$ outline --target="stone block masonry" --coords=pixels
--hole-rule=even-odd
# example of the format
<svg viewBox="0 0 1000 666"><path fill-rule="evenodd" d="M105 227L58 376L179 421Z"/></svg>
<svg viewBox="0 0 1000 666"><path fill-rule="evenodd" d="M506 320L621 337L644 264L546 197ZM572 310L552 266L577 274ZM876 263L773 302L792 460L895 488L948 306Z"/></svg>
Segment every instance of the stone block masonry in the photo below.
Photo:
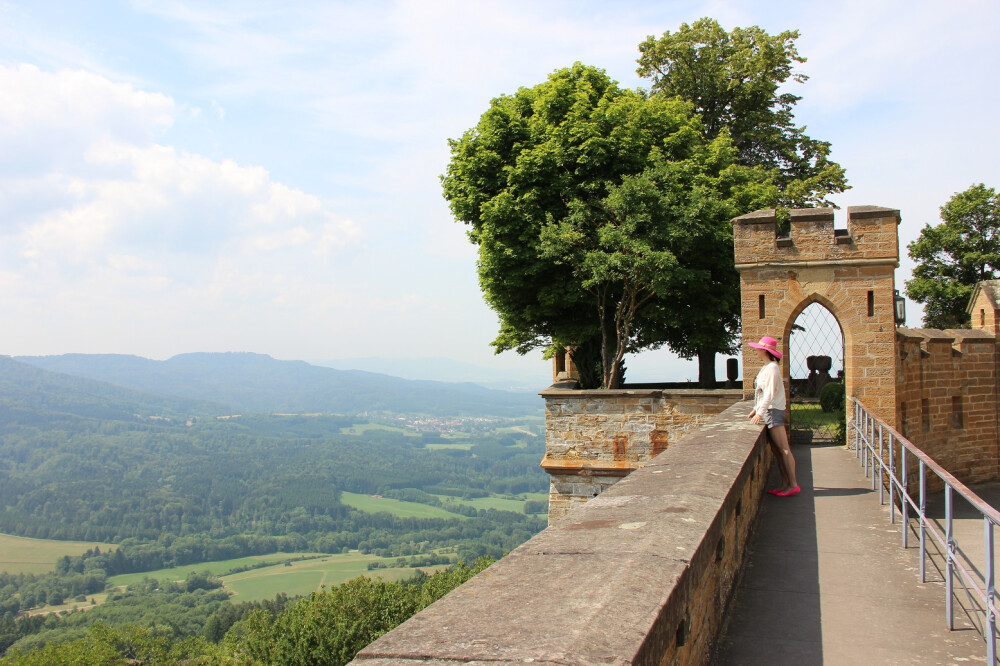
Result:
<svg viewBox="0 0 1000 666"><path fill-rule="evenodd" d="M719 632L744 558L746 544L757 515L771 457L760 427L747 422L748 403L738 403L688 434L644 466L590 502L580 506L482 573L359 652L352 664L358 666L471 664L618 665L705 664Z"/></svg>
<svg viewBox="0 0 1000 666"><path fill-rule="evenodd" d="M898 387L897 421L902 434L962 482L968 484L995 479L1000 471L1000 432L998 428L997 365L1000 360L996 336L984 330L946 330L901 328L897 330L898 348L896 363L896 379ZM928 487L932 492L944 486L935 475L929 475Z"/></svg>
<svg viewBox="0 0 1000 666"><path fill-rule="evenodd" d="M546 407L546 452L541 465L550 475L549 524L564 517L571 508L596 497L634 470L641 467L693 430L741 399L741 390L651 389L589 390L568 390L553 387L541 393Z"/></svg>
<svg viewBox="0 0 1000 666"><path fill-rule="evenodd" d="M847 229L834 229L833 209L806 209L790 211L790 233L779 237L775 210L759 211L733 219L736 267L740 273L745 396L752 396L754 378L762 364L749 344L766 335L778 339L787 358L789 337L797 316L811 303L819 303L832 313L843 330L845 346L845 379L847 396L856 395L891 426L895 419L895 379L891 373L895 334L894 309L894 270L898 265L898 210L872 206L848 207ZM788 367L782 364L787 388Z"/></svg>

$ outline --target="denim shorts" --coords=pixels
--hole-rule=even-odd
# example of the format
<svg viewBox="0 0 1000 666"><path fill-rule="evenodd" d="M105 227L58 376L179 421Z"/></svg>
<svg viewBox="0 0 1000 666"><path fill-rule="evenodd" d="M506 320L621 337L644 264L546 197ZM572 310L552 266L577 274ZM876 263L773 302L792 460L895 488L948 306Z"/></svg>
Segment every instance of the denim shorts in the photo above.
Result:
<svg viewBox="0 0 1000 666"><path fill-rule="evenodd" d="M772 428L786 425L786 414L784 410L768 409L770 410L764 410L761 416L764 423L769 429Z"/></svg>

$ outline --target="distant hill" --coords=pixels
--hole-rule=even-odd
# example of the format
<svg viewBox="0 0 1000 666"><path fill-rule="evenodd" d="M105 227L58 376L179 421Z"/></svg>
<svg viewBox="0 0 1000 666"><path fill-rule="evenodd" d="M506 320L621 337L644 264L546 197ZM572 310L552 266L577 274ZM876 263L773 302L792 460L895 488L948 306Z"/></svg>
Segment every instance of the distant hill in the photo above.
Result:
<svg viewBox="0 0 1000 666"><path fill-rule="evenodd" d="M177 419L193 416L218 415L229 408L221 404L179 397L167 397L143 392L91 379L50 371L0 355L0 423L38 424L77 419L93 419L133 421L137 418L161 417Z"/></svg>
<svg viewBox="0 0 1000 666"><path fill-rule="evenodd" d="M523 369L504 370L445 358L408 358L356 357L330 360L311 360L314 365L342 370L356 370L384 374L407 379L417 379L447 382L471 382L487 388L536 392L545 387L550 365L540 360L537 369L527 372Z"/></svg>
<svg viewBox="0 0 1000 666"><path fill-rule="evenodd" d="M14 361L51 371L106 382L138 391L194 401L218 403L237 413L326 412L352 413L370 411L448 415L470 414L519 415L541 410L541 401L535 394L491 390L476 385L402 379L370 372L338 370L311 365L302 361L280 361L265 355L249 353L193 353L175 356L165 361L156 361L135 356L72 354L56 356L16 357Z"/></svg>

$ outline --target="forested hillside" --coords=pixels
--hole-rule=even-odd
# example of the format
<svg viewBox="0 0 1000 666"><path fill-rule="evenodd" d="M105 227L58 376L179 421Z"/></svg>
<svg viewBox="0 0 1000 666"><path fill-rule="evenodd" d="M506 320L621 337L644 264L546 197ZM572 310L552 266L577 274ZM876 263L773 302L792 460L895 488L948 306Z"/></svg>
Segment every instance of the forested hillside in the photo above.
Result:
<svg viewBox="0 0 1000 666"><path fill-rule="evenodd" d="M235 413L333 412L348 413L379 411L441 415L476 414L501 415L519 415L541 410L541 404L535 393L516 393L492 390L475 385L399 379L386 375L357 371L344 371L314 366L301 361L280 361L265 355L246 353L196 353L175 356L165 361L155 361L134 356L69 354L59 356L19 357L15 360L55 372L98 380L145 392L224 404Z"/></svg>
<svg viewBox="0 0 1000 666"><path fill-rule="evenodd" d="M224 358L217 375L204 369L221 360L210 354L208 365L187 374L171 372L122 383L142 384L148 392L44 369L0 356L0 533L38 538L108 542L115 547L60 559L56 572L44 575L0 574L0 652L12 645L26 649L50 642L79 639L97 618L116 626L136 613L123 609L138 604L143 608L140 625L157 626L167 645L198 633L215 642L223 639L218 626L208 635L196 627L229 605L226 592L204 574L175 589L169 581L135 584L125 593L108 583L111 576L280 552L299 555L357 553L369 557L369 569L427 566L486 556L498 558L543 528L547 476L537 467L544 448L537 396L529 396L531 409L514 410L525 397L469 387L431 387L426 396L401 405L438 404L457 416L406 415L363 403L364 390L351 397L359 412L284 415L279 412L316 409L302 385L290 401L280 406L268 386L266 368L278 368L277 387L299 380L308 386L314 369L262 357ZM465 412L479 397L507 397L507 404L477 415ZM62 617L45 610L73 599L91 610ZM178 377L187 377L188 388L166 399L151 390L184 384ZM241 409L259 400L277 413L253 414ZM131 357L109 357L114 360L155 369L163 366ZM349 391L326 378L314 382L330 392ZM393 510L394 506L425 507L427 513ZM213 401L190 397L200 393Z"/></svg>
<svg viewBox="0 0 1000 666"><path fill-rule="evenodd" d="M229 407L223 404L180 397L158 395L81 377L49 371L0 355L0 425L19 424L35 424L43 428L50 428L61 423L70 424L82 420L109 420L132 421L152 416L181 419L191 416L211 416L228 413Z"/></svg>

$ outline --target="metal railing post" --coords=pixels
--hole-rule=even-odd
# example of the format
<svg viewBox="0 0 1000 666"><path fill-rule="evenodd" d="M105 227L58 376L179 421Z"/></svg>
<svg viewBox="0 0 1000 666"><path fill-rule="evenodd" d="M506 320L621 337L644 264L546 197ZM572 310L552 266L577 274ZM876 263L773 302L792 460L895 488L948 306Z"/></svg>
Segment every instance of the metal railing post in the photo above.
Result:
<svg viewBox="0 0 1000 666"><path fill-rule="evenodd" d="M987 664L996 664L996 619L994 609L995 580L994 563L994 536L993 523L988 516L984 516L985 538L985 573L986 595L985 613L986 617L985 637L987 648Z"/></svg>
<svg viewBox="0 0 1000 666"><path fill-rule="evenodd" d="M921 583L926 583L926 528L925 524L926 516L926 467L922 458L919 462L919 502L920 510L919 537L920 559L920 577Z"/></svg>
<svg viewBox="0 0 1000 666"><path fill-rule="evenodd" d="M894 502L895 492L896 470L894 453L893 438L890 432L888 444L889 460L889 491L890 519L891 523L895 525L895 506Z"/></svg>
<svg viewBox="0 0 1000 666"><path fill-rule="evenodd" d="M901 504L902 545L905 550L908 546L908 519L909 499L907 466L906 447L901 445L900 447L901 469L901 486L900 490Z"/></svg>
<svg viewBox="0 0 1000 666"><path fill-rule="evenodd" d="M1000 512L896 430L874 415L855 399L855 418L852 426L855 432L855 447L867 474L869 460L872 464L873 486L875 475L875 428L878 427L879 501L883 505L885 486L889 488L890 520L895 523L895 499L899 497L902 522L902 548L908 548L910 509L918 513L920 577L922 583L927 582L927 537L932 537L945 556L946 624L949 630L955 631L955 586L956 578L972 604L964 609L975 628L987 643L987 664L997 666L997 598L994 544L995 526L1000 525ZM981 569L970 563L965 554L959 557L955 525L954 492L968 501L984 520L985 566ZM928 489L928 470L944 481L944 530L937 519L931 521L927 515ZM911 495L909 484L910 463L908 456L916 457L918 466L919 500ZM896 447L897 442L900 448L898 465Z"/></svg>
<svg viewBox="0 0 1000 666"><path fill-rule="evenodd" d="M884 448L883 443L883 435L880 428L878 441L879 445L879 450L878 454L879 458L879 472L878 477L880 506L884 504L883 463ZM874 488L874 478L873 480L873 490Z"/></svg>
<svg viewBox="0 0 1000 666"><path fill-rule="evenodd" d="M955 553L955 545L953 533L952 508L952 486L946 482L945 489L946 546L946 619L949 630L954 630L953 603L953 579L954 575L953 566L953 560Z"/></svg>

